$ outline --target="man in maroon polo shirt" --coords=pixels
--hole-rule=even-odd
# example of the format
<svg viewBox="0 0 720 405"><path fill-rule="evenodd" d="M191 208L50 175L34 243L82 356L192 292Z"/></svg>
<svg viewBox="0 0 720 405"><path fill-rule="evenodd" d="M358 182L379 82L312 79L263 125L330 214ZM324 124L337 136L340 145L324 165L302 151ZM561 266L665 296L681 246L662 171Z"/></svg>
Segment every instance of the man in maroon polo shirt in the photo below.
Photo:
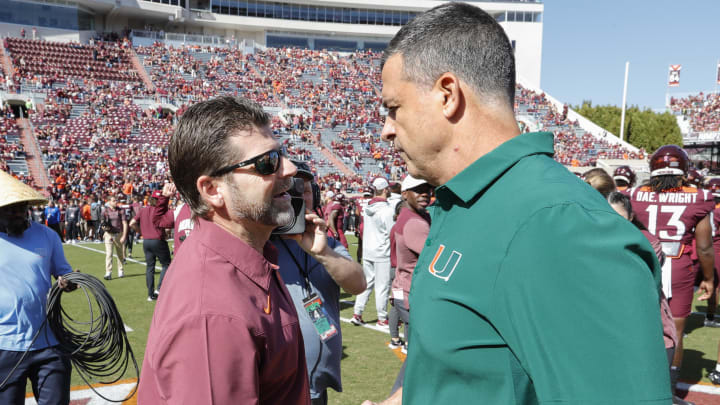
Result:
<svg viewBox="0 0 720 405"><path fill-rule="evenodd" d="M292 221L294 214L288 193L296 168L282 153L271 131L269 117L257 103L242 98L221 97L193 105L182 116L169 145L169 165L176 187L193 212L195 226L172 263L151 324L138 392L138 403L151 405L174 404L310 404L309 386L301 331L293 302L277 272L276 253L268 242L272 229Z"/></svg>
<svg viewBox="0 0 720 405"><path fill-rule="evenodd" d="M148 294L148 301L156 300L167 270L171 262L171 257L169 247L165 237L165 229L172 228L174 223L172 217L167 218L163 217L159 221L155 221L155 212L159 209L158 205L162 204L166 211L169 200L167 197L160 200L164 195L171 195L175 193L175 186L171 183L166 183L162 192L159 190L154 190L149 200L150 205L140 208L130 222L130 227L136 230L143 239L143 248L146 264L146 283ZM155 265L157 260L160 261L162 268L157 288L155 290Z"/></svg>

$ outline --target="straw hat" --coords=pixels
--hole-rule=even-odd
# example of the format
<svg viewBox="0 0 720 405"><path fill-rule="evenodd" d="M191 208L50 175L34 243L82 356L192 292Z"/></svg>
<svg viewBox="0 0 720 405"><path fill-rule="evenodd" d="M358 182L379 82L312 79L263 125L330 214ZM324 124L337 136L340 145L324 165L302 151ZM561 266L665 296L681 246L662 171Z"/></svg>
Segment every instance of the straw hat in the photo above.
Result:
<svg viewBox="0 0 720 405"><path fill-rule="evenodd" d="M43 197L40 193L16 179L9 174L3 171L0 171L0 207L6 206L21 202L26 202L32 205L47 203L47 199Z"/></svg>

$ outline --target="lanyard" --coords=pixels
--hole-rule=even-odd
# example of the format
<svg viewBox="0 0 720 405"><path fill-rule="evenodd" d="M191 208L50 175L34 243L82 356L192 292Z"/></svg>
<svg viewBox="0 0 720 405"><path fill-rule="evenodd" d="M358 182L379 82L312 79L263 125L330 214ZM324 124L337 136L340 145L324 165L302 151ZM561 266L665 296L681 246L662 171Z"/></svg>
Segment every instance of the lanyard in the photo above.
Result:
<svg viewBox="0 0 720 405"><path fill-rule="evenodd" d="M305 298L309 298L311 291L311 286L309 278L309 274L312 269L306 270L308 266L308 254L304 251L302 251L305 263L305 267L301 266L298 260L289 248L286 243L282 238L278 238L281 243L290 256L297 267L300 273L303 277L304 282L304 286Z"/></svg>

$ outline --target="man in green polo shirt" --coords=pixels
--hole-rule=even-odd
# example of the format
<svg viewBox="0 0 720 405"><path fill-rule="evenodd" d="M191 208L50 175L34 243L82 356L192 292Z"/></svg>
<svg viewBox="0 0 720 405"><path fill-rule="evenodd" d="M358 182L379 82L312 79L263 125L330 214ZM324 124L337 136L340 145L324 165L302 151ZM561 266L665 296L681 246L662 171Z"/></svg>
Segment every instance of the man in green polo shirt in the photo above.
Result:
<svg viewBox="0 0 720 405"><path fill-rule="evenodd" d="M437 201L431 208L432 226L415 270L410 295L412 331L401 402L410 404L671 404L667 358L664 349L658 305L658 276L660 268L652 247L630 223L617 215L601 195L553 160L553 135L549 133L520 134L513 112L515 81L513 50L505 33L493 17L474 6L455 2L444 4L419 15L401 29L386 49L383 61L383 103L388 112L382 136L393 144L407 163L409 173L436 186Z"/></svg>

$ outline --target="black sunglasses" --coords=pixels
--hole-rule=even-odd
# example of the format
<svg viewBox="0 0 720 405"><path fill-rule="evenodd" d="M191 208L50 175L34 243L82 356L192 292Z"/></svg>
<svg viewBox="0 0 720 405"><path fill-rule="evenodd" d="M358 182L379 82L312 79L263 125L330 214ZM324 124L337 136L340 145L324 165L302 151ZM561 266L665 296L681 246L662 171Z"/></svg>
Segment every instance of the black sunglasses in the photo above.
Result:
<svg viewBox="0 0 720 405"><path fill-rule="evenodd" d="M283 155L281 150L275 149L236 164L224 167L215 171L211 175L211 177L217 177L233 171L239 168L253 164L258 174L265 175L276 173L279 168L281 159Z"/></svg>

